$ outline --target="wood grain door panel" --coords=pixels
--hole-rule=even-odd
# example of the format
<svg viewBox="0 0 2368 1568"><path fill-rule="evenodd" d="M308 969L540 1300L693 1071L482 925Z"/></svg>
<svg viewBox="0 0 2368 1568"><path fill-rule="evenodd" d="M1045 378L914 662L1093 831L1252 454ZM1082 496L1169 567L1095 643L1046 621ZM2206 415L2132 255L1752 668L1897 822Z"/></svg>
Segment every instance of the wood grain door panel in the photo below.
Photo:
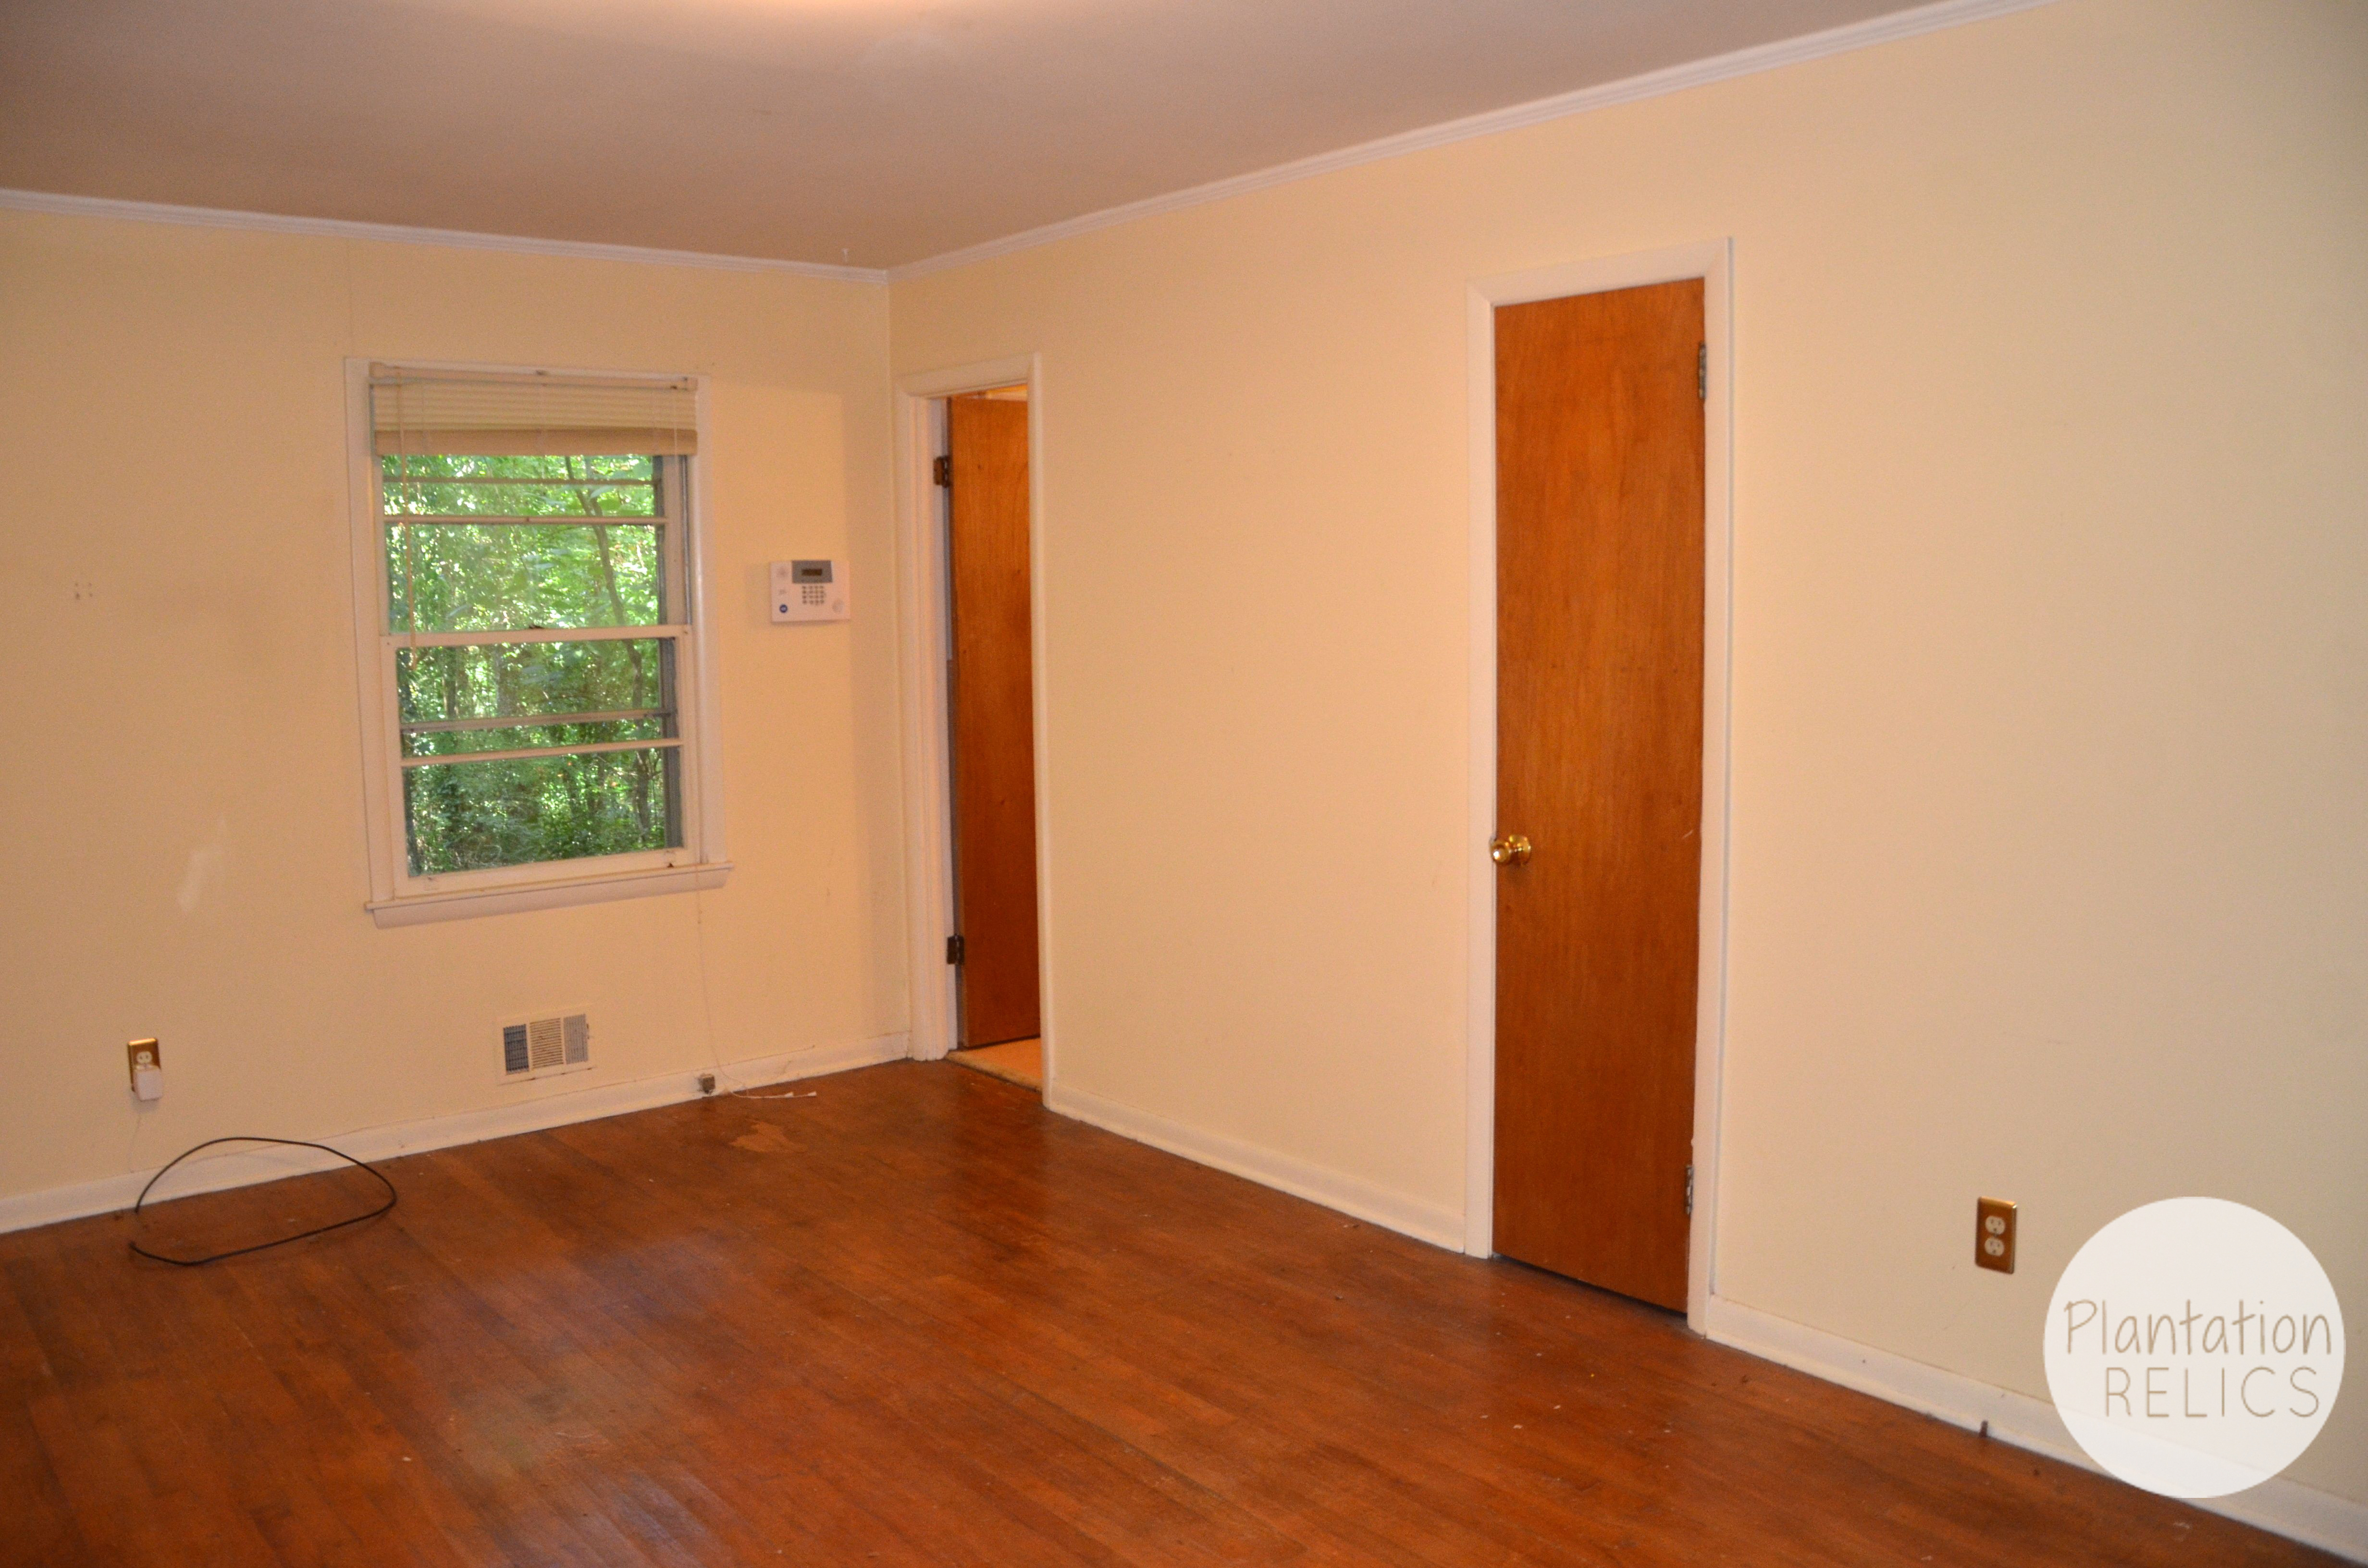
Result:
<svg viewBox="0 0 2368 1568"><path fill-rule="evenodd" d="M1703 408L1696 387L1703 286L1693 280L1498 308L1496 314L1498 495L1498 833L1521 833L1535 846L1529 862L1498 870L1495 1242L1497 1252L1648 1301L1682 1309L1686 1298L1701 874L1703 562Z"/></svg>
<svg viewBox="0 0 2368 1568"><path fill-rule="evenodd" d="M949 557L952 666L949 672L957 917L964 949L960 975L960 1042L964 1048L1030 1038L1041 1034L1033 774L1028 415L1026 402L970 396L948 400L951 484Z"/></svg>

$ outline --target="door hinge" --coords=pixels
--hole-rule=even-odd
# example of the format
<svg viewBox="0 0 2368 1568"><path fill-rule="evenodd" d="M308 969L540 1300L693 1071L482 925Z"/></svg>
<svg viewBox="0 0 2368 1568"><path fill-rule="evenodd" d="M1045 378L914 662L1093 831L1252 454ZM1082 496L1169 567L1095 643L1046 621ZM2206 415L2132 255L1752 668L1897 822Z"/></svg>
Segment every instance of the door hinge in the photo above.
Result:
<svg viewBox="0 0 2368 1568"><path fill-rule="evenodd" d="M946 938L946 962L950 965L961 965L964 960L965 951L964 937L960 935L951 935Z"/></svg>
<svg viewBox="0 0 2368 1568"><path fill-rule="evenodd" d="M1694 1165L1689 1165L1685 1171L1685 1187L1684 1192L1685 1212L1688 1217L1692 1216L1694 1206Z"/></svg>
<svg viewBox="0 0 2368 1568"><path fill-rule="evenodd" d="M1706 342L1698 344L1697 368L1698 399L1706 402L1707 395L1707 347Z"/></svg>
<svg viewBox="0 0 2368 1568"><path fill-rule="evenodd" d="M939 455L933 460L932 473L934 483L939 486L950 488L951 483L951 455Z"/></svg>

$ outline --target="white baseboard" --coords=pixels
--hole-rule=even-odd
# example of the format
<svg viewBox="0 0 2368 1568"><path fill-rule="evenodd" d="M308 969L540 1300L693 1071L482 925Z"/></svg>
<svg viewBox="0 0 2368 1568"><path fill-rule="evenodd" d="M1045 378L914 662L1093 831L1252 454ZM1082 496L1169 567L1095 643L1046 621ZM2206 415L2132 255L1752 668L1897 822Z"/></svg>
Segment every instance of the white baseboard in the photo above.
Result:
<svg viewBox="0 0 2368 1568"><path fill-rule="evenodd" d="M1257 1145L1183 1125L1145 1111L1055 1083L1047 1085L1043 1100L1048 1109L1447 1249L1462 1252L1464 1228L1462 1213Z"/></svg>
<svg viewBox="0 0 2368 1568"><path fill-rule="evenodd" d="M1968 1429L1987 1428L1990 1437L2095 1472L2099 1469L2075 1443L2052 1403L1872 1347L1713 1295L1701 1326L1712 1340ZM2368 1563L2368 1506L2280 1477L2228 1497L2196 1501L2195 1506L2353 1560Z"/></svg>
<svg viewBox="0 0 2368 1568"><path fill-rule="evenodd" d="M549 1093L503 1105L314 1138L360 1160L377 1160L580 1122L701 1097L698 1079L704 1072L717 1072L720 1092L825 1074L905 1058L908 1038L901 1032L868 1040L814 1048L576 1090ZM338 1167L343 1161L308 1150L257 1146L194 1159L166 1182L171 1197L183 1197ZM0 1233L130 1208L155 1171L142 1171L0 1199Z"/></svg>

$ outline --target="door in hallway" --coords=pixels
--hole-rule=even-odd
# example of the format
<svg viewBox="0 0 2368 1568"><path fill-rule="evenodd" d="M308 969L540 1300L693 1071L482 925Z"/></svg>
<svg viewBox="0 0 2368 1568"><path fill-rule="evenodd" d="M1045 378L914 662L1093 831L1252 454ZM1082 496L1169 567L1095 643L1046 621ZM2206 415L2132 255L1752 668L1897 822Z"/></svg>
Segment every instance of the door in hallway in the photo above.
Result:
<svg viewBox="0 0 2368 1568"><path fill-rule="evenodd" d="M1702 285L1699 279L1500 307L1495 312L1498 529L1497 971L1494 1243L1497 1252L1634 1297L1681 1310L1687 1294L1700 906L1704 574L1704 410L1698 381L1703 336Z"/></svg>
<svg viewBox="0 0 2368 1568"><path fill-rule="evenodd" d="M1029 411L1024 398L985 393L948 399L948 552L952 657L948 669L956 913L959 925L959 1043L964 1048L1033 1038L1040 1034L1030 612Z"/></svg>

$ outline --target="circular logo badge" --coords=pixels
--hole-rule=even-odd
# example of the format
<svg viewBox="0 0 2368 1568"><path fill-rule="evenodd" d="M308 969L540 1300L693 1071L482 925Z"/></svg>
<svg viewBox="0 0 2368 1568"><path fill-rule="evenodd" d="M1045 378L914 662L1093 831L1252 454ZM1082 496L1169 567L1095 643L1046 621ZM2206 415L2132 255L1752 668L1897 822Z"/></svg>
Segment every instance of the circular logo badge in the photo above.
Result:
<svg viewBox="0 0 2368 1568"><path fill-rule="evenodd" d="M2276 1221L2243 1205L2214 1199L2180 1197L2133 1209L2096 1233L2067 1265L2051 1301L2044 1347L2045 1372L2054 1402L2075 1439L2097 1464L2123 1481L2161 1494L2192 1499L2226 1495L2271 1478L2302 1454L2325 1425L2341 1381L2345 1341L2340 1308L2328 1277L2308 1247Z"/></svg>

